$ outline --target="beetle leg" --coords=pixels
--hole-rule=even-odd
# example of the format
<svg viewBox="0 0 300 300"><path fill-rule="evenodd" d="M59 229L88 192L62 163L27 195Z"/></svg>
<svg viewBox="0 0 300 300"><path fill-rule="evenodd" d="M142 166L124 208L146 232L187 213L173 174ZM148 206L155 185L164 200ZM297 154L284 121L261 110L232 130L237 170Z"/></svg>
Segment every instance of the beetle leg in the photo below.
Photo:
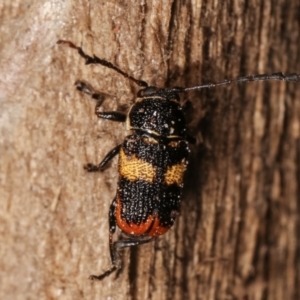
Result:
<svg viewBox="0 0 300 300"><path fill-rule="evenodd" d="M184 112L185 112L193 108L192 102L189 100L187 100L183 103L182 108Z"/></svg>
<svg viewBox="0 0 300 300"><path fill-rule="evenodd" d="M99 112L98 109L99 106L97 105L96 104L95 113L98 117L99 118L107 119L107 120L119 122L125 122L126 120L126 114L121 112L114 111L104 112Z"/></svg>
<svg viewBox="0 0 300 300"><path fill-rule="evenodd" d="M113 247L114 254L115 258L117 255L118 260L116 269L117 271L116 278L118 278L118 277L122 271L122 261L120 255L118 251L119 247L121 249L123 248L136 246L147 243L152 241L155 237L143 236L135 236L135 237L131 239L121 240L114 242Z"/></svg>
<svg viewBox="0 0 300 300"><path fill-rule="evenodd" d="M196 139L194 137L187 134L186 136L186 140L190 143L192 144L196 144Z"/></svg>
<svg viewBox="0 0 300 300"><path fill-rule="evenodd" d="M88 279L95 280L101 280L106 277L108 276L112 273L117 270L118 265L117 264L117 259L119 259L119 255L116 251L115 253L114 249L113 234L115 233L117 224L116 223L116 219L115 215L117 202L115 197L114 199L110 206L109 215L109 243L111 259L113 266L108 270L102 274L100 275L91 275Z"/></svg>
<svg viewBox="0 0 300 300"><path fill-rule="evenodd" d="M104 99L104 95L98 92L89 84L83 81L78 80L78 81L75 82L76 89L86 94L90 95L91 98L96 100L101 103L102 103Z"/></svg>
<svg viewBox="0 0 300 300"><path fill-rule="evenodd" d="M95 91L92 86L82 81L76 81L75 84L77 89L82 92L89 95L94 99L98 101L97 102L95 109L95 113L99 118L103 118L108 120L120 122L125 122L126 118L126 114L121 112L114 111L108 112L101 112L99 111L99 107L101 106L104 99L104 97L102 94Z"/></svg>
<svg viewBox="0 0 300 300"><path fill-rule="evenodd" d="M107 154L104 158L99 165L96 165L89 163L84 166L84 169L89 172L96 172L103 171L108 162L118 154L120 150L121 146L121 144L119 144L110 151Z"/></svg>
<svg viewBox="0 0 300 300"><path fill-rule="evenodd" d="M89 84L83 81L76 81L75 83L77 90L78 90L86 94L90 95L91 98L97 100L97 103L95 109L95 114L100 118L118 122L125 122L126 118L126 114L121 112L113 111L107 112L103 112L99 111L99 109L102 104L104 99L104 95L100 93L95 91L93 87Z"/></svg>
<svg viewBox="0 0 300 300"><path fill-rule="evenodd" d="M122 269L122 261L121 256L118 251L119 248L122 248L136 246L142 244L147 243L154 239L153 237L143 236L130 238L123 240L113 242L113 236L116 230L117 223L116 222L116 209L117 203L115 198L112 203L110 207L109 214L109 242L110 252L112 267L100 275L91 275L89 278L92 280L102 280L113 272L118 270L117 277Z"/></svg>
<svg viewBox="0 0 300 300"><path fill-rule="evenodd" d="M155 237L143 236L136 236L133 238L123 239L115 242L114 245L115 248L123 248L136 246L147 243L153 240L154 238Z"/></svg>
<svg viewBox="0 0 300 300"><path fill-rule="evenodd" d="M133 239L119 240L121 241L112 242L112 233L110 233L110 251L112 264L113 266L108 270L102 274L100 275L91 275L90 278L92 280L102 280L106 277L108 276L115 271L117 271L117 273L116 278L117 278L122 270L122 259L120 254L117 249L136 246L147 243L153 240L155 238L146 236L134 237Z"/></svg>

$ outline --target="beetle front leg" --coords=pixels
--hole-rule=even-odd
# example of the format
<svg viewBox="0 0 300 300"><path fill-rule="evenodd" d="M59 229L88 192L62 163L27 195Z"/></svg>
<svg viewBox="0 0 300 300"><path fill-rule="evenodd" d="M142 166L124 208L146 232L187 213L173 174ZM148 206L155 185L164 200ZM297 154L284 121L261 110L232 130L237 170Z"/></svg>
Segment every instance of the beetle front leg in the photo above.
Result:
<svg viewBox="0 0 300 300"><path fill-rule="evenodd" d="M84 166L84 169L89 172L96 172L103 171L105 167L111 159L115 157L119 152L121 147L121 144L120 144L115 147L108 153L107 154L104 158L99 165L96 165L89 163Z"/></svg>
<svg viewBox="0 0 300 300"><path fill-rule="evenodd" d="M108 120L120 122L125 122L126 118L126 114L125 114L121 112L114 111L106 112L102 112L101 113L100 108L104 100L104 95L98 92L89 84L83 81L79 80L75 82L76 89L88 95L93 99L94 99L98 102L97 103L95 107L95 114L100 118L108 119Z"/></svg>
<svg viewBox="0 0 300 300"><path fill-rule="evenodd" d="M77 90L78 90L86 94L90 95L91 98L97 100L97 103L95 109L95 114L100 118L118 122L125 122L126 120L126 114L121 112L115 111L101 112L99 109L101 106L103 102L104 98L103 94L100 93L96 91L95 90L91 85L83 81L76 81L75 83Z"/></svg>
<svg viewBox="0 0 300 300"><path fill-rule="evenodd" d="M125 114L121 112L115 111L99 112L98 110L98 106L97 105L95 109L95 113L98 117L99 118L107 119L108 120L118 122L125 122L126 120L126 114Z"/></svg>
<svg viewBox="0 0 300 300"><path fill-rule="evenodd" d="M104 95L98 92L89 84L83 81L77 80L75 83L76 89L90 96L91 98L97 100L101 105L104 99Z"/></svg>

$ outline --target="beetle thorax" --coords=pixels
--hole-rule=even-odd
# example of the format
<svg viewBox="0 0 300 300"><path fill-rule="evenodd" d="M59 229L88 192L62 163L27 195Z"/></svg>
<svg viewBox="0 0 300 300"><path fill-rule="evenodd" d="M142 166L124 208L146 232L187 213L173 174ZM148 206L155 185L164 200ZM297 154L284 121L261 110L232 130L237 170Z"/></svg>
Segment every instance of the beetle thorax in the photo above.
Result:
<svg viewBox="0 0 300 300"><path fill-rule="evenodd" d="M160 96L155 96L139 98L137 100L131 107L127 116L127 120L126 124L128 130L138 130L155 136L159 136L167 138L185 138L186 134L186 124L183 112L179 102L175 100L170 100Z"/></svg>

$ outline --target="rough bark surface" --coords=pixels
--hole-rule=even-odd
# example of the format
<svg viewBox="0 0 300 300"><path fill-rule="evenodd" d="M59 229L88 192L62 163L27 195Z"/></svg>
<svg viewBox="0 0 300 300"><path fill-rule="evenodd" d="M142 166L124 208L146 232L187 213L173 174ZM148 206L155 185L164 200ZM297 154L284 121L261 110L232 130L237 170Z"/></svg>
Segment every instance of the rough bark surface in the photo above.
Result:
<svg viewBox="0 0 300 300"><path fill-rule="evenodd" d="M183 98L191 100L193 108L188 113L191 131L197 138L197 144L193 146L180 215L173 229L155 242L124 252L125 269L116 281L113 276L100 283L88 281L89 274L100 273L110 267L107 214L116 189L117 173L117 159L104 173L88 174L81 167L88 162L97 162L124 137L124 126L95 118L93 101L76 91L73 85L76 79L83 79L108 96L103 105L104 110L126 109L134 100L137 86L113 71L99 66L86 66L75 50L55 44L58 39L68 39L83 47L87 52L109 60L136 77L158 86L190 86L211 80L215 81L247 74L300 71L300 13L299 0L227 0L153 1L49 0L4 0L0 5L0 219L0 299L219 299L300 299L300 189L300 83L271 82L237 85L187 94Z"/></svg>

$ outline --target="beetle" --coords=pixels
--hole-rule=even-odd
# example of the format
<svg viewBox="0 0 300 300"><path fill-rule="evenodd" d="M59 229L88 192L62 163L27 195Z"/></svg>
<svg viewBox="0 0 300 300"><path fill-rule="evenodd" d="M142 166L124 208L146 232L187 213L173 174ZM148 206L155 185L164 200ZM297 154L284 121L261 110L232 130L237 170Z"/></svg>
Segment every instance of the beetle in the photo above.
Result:
<svg viewBox="0 0 300 300"><path fill-rule="evenodd" d="M60 39L57 44L64 44L77 50L80 56L85 59L85 64L99 64L112 69L140 86L135 103L131 106L127 114L115 111L105 112L99 112L100 101L96 104L95 112L98 118L126 123L126 129L132 133L125 137L124 141L111 150L98 165L89 163L83 167L89 172L95 172L102 171L113 157L119 155L118 171L119 177L116 195L110 206L109 215L109 244L112 267L100 275L92 275L88 278L95 280L101 280L108 276L115 271L120 272L122 268L122 260L118 250L122 248L135 246L147 243L168 231L173 225L178 214L183 183L184 174L188 163L189 143L194 143L195 139L188 135L183 109L180 100L179 94L189 91L251 81L268 80L300 81L300 74L293 73L289 74L277 73L238 77L234 79L188 87L159 88L154 86L150 86L144 81L135 79L111 63L94 55L89 56L79 47L70 41ZM92 87L80 80L75 83L77 89L89 95L99 101L102 97L94 91ZM116 241L113 240L113 236L116 231L117 226L126 237Z"/></svg>

